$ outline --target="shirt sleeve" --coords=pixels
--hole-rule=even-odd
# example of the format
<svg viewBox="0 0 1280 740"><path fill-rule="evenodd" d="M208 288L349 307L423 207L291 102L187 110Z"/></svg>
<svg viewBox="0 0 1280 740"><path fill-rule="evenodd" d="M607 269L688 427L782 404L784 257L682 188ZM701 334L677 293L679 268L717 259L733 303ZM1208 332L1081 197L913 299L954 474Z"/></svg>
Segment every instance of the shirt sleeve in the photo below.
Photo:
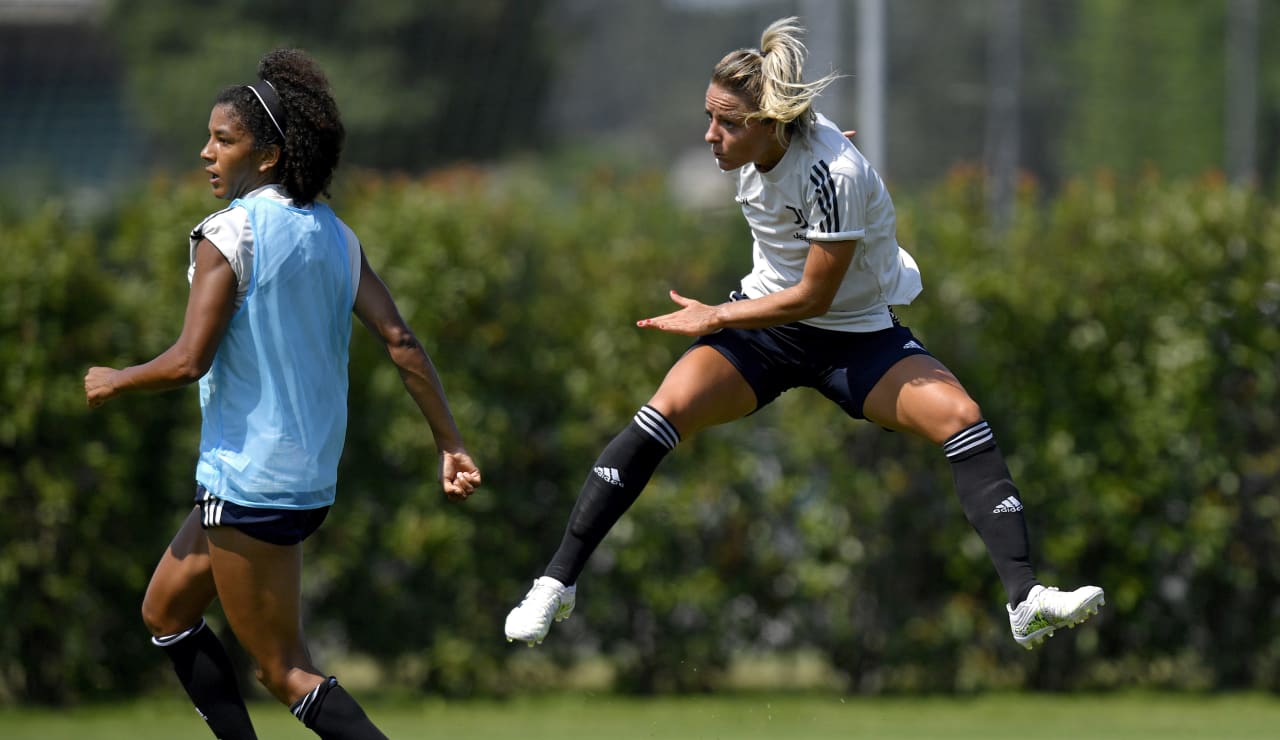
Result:
<svg viewBox="0 0 1280 740"><path fill-rule="evenodd" d="M254 248L253 236L247 211L242 208L228 208L211 215L194 228L190 235L190 264L188 272L189 281L193 278L197 245L202 240L207 240L226 258L236 277L237 283L236 305L239 306L247 292L252 275L252 263Z"/></svg>
<svg viewBox="0 0 1280 740"><path fill-rule="evenodd" d="M811 241L845 241L863 239L866 233L866 216L865 199L855 178L843 172L831 170L825 161L818 160L811 168L808 174L810 194L808 221L809 228L804 237Z"/></svg>

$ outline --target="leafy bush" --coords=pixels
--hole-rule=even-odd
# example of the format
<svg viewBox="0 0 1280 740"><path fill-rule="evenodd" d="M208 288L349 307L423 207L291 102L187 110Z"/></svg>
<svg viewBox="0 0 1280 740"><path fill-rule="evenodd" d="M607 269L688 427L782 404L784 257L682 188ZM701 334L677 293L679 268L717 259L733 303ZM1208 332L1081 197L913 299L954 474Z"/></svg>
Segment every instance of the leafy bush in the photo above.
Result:
<svg viewBox="0 0 1280 740"><path fill-rule="evenodd" d="M1280 455L1276 363L1280 350L1280 211L1257 195L1214 181L1075 182L1047 202L1027 184L1016 222L1000 236L986 230L979 178L963 170L926 194L900 199L900 238L922 263L927 291L900 315L982 402L1023 492L1041 576L1050 583L1104 585L1109 604L1095 623L1028 655L1009 640L999 585L981 544L960 513L943 456L929 444L852 421L818 395L798 389L750 418L685 441L596 554L583 577L578 617L563 624L535 656L502 640L501 620L554 550L584 474L602 447L649 396L687 341L634 328L634 319L667 311L666 288L717 301L749 267L749 237L734 207L703 214L678 211L657 176L589 167L542 171L456 169L419 180L352 176L335 201L435 360L486 487L462 506L438 494L431 436L379 347L359 328L352 345L351 421L334 515L307 546L308 625L320 662L347 651L375 657L397 683L450 694L502 693L545 660L563 664L601 652L615 668L618 688L639 692L715 689L736 653L804 649L827 655L850 691L1148 686L1280 688L1280 637L1267 630L1280 606ZM165 659L148 644L137 610L150 570L187 508L199 426L195 389L122 399L90 413L79 382L89 364L140 362L163 350L179 332L185 301L186 231L214 206L203 185L158 180L110 213L81 216L56 203L0 221L9 278L0 312L4 406L0 419L0 612L0 700L50 703L143 689L165 675Z"/></svg>

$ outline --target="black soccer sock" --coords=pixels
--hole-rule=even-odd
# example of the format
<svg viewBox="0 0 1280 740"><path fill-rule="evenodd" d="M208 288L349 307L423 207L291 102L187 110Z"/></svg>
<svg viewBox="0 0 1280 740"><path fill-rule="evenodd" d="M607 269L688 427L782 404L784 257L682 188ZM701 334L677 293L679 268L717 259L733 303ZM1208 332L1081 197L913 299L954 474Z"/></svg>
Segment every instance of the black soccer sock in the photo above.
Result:
<svg viewBox="0 0 1280 740"><path fill-rule="evenodd" d="M660 462L680 442L680 435L665 417L653 407L645 405L637 413L630 424L614 438L601 454L587 477L573 509L562 542L544 574L568 585L575 583L590 556L611 528L639 496Z"/></svg>
<svg viewBox="0 0 1280 740"><path fill-rule="evenodd" d="M192 702L215 736L221 740L256 740L256 735L236 680L234 668L222 643L202 619L197 625L177 634L152 638L152 642L163 649L172 661L175 671Z"/></svg>
<svg viewBox="0 0 1280 740"><path fill-rule="evenodd" d="M1008 596L1010 606L1017 606L1037 583L1031 563L1029 537L1023 513L1023 505L987 421L980 421L954 435L943 443L943 450L952 466L956 490L966 517L983 540Z"/></svg>
<svg viewBox="0 0 1280 740"><path fill-rule="evenodd" d="M339 684L335 677L330 676L290 707L293 714L309 729L325 740L387 740L386 736L374 725L356 701Z"/></svg>

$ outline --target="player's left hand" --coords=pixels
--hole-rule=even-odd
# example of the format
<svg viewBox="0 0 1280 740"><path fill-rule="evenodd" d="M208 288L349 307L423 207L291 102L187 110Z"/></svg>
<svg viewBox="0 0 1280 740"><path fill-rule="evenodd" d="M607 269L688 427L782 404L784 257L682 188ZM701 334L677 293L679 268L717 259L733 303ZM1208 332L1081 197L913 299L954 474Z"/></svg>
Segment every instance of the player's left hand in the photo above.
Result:
<svg viewBox="0 0 1280 740"><path fill-rule="evenodd" d="M674 290L670 290L670 298L682 308L667 314L637 321L637 326L643 328L652 328L667 332L689 336L701 336L713 333L723 328L719 325L717 307L704 304L696 300L681 296Z"/></svg>
<svg viewBox="0 0 1280 740"><path fill-rule="evenodd" d="M477 467L465 451L443 452L441 456L441 481L446 497L452 501L460 501L469 497L481 483L481 474Z"/></svg>

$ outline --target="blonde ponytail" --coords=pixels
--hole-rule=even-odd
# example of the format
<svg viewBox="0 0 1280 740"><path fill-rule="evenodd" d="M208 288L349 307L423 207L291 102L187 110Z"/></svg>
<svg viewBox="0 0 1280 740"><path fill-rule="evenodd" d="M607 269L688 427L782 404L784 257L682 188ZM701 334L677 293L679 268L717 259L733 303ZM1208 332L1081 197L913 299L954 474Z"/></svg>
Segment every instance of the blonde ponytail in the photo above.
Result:
<svg viewBox="0 0 1280 740"><path fill-rule="evenodd" d="M713 69L712 82L745 96L756 110L747 116L747 120L772 120L779 124L777 134L780 142L785 144L790 136L807 130L814 120L812 103L839 75L833 72L813 82L804 82L802 74L807 50L800 39L804 32L796 17L788 17L772 22L762 34L760 50L740 49L726 55Z"/></svg>

